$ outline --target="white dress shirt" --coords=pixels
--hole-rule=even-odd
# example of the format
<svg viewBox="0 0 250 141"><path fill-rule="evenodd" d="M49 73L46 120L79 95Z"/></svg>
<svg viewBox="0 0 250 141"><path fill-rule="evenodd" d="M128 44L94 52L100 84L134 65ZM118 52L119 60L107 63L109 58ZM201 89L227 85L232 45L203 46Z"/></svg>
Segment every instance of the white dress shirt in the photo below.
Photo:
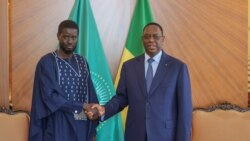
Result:
<svg viewBox="0 0 250 141"><path fill-rule="evenodd" d="M154 78L157 69L162 55L162 51L161 51L153 57L154 60L151 65L152 65L153 71L153 76ZM148 61L147 60L151 57L149 55L145 53L145 58L144 62L145 68L145 77L146 79L146 75L148 68Z"/></svg>

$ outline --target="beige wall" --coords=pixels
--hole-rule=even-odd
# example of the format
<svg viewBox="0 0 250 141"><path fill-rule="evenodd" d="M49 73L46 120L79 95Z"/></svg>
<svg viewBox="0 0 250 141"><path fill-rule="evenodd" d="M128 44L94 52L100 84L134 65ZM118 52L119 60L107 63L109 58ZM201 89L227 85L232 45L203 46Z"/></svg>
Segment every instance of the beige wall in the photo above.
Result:
<svg viewBox="0 0 250 141"><path fill-rule="evenodd" d="M224 101L228 101L241 106L247 106L247 27L247 0L238 1L218 0L190 0L188 1L184 0L174 1L150 0L153 13L155 20L163 26L167 39L164 45L164 51L186 62L189 68L191 79L193 95L193 103L194 107L202 107ZM72 7L74 0L43 0L42 2L39 0L11 0L11 57L12 63L10 72L12 77L12 96L14 109L20 109L29 110L30 106L35 65L40 57L49 51L54 50L57 43L56 34L57 26L60 21L67 18ZM125 0L96 0L91 2L92 7L101 39L111 72L114 80L129 26L135 3L135 0L123 1ZM2 66L2 60L0 65Z"/></svg>
<svg viewBox="0 0 250 141"><path fill-rule="evenodd" d="M0 70L0 108L8 108L9 104L8 96L9 94L9 54L9 44L8 35L9 37L8 30L9 29L8 22L8 0L1 0L0 3L0 22L1 20L0 27L0 67L1 65Z"/></svg>
<svg viewBox="0 0 250 141"><path fill-rule="evenodd" d="M247 0L236 1L222 0L182 0L176 1L170 0L166 1L158 0L151 0L151 2L156 20L163 25L167 36L167 41L164 50L173 55L185 61L189 67L192 85L193 99L193 105L196 106L202 107L221 102L226 101L243 106L247 106L247 54Z"/></svg>
<svg viewBox="0 0 250 141"><path fill-rule="evenodd" d="M250 4L249 0L248 1L248 105L250 108L250 55L249 57L250 53L250 35L249 37L250 33L249 35L250 31Z"/></svg>

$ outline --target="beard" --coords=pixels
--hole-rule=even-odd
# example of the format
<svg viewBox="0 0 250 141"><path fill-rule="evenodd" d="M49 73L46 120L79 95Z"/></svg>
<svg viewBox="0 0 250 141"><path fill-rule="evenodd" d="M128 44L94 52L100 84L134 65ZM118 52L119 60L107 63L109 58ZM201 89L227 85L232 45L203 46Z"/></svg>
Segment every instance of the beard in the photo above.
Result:
<svg viewBox="0 0 250 141"><path fill-rule="evenodd" d="M59 43L59 46L62 51L66 54L68 54L68 55L73 53L75 51L77 44L72 47L74 48L70 49L67 49L67 47L64 47L66 46L61 43Z"/></svg>

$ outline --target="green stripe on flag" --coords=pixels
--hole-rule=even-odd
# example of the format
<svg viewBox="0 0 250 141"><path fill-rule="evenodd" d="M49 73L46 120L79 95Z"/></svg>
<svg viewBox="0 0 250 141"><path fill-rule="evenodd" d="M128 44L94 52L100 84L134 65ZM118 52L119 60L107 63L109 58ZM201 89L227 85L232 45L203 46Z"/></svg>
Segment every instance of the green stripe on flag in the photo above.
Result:
<svg viewBox="0 0 250 141"><path fill-rule="evenodd" d="M154 21L153 18L148 0L137 0L137 3L135 8L134 13L129 30L129 31L126 43L126 48L135 56L137 56L143 53L144 53L143 43L142 42L141 38L143 29L146 24L150 22Z"/></svg>

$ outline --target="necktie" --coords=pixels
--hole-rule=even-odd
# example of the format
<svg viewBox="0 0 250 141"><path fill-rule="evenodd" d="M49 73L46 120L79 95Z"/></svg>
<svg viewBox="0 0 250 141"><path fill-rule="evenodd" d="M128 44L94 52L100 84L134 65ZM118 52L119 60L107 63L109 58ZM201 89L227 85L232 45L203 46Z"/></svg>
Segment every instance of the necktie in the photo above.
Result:
<svg viewBox="0 0 250 141"><path fill-rule="evenodd" d="M153 58L149 58L147 61L148 63L148 67L146 75L146 80L147 92L149 92L153 78L153 73L152 62L155 60Z"/></svg>

